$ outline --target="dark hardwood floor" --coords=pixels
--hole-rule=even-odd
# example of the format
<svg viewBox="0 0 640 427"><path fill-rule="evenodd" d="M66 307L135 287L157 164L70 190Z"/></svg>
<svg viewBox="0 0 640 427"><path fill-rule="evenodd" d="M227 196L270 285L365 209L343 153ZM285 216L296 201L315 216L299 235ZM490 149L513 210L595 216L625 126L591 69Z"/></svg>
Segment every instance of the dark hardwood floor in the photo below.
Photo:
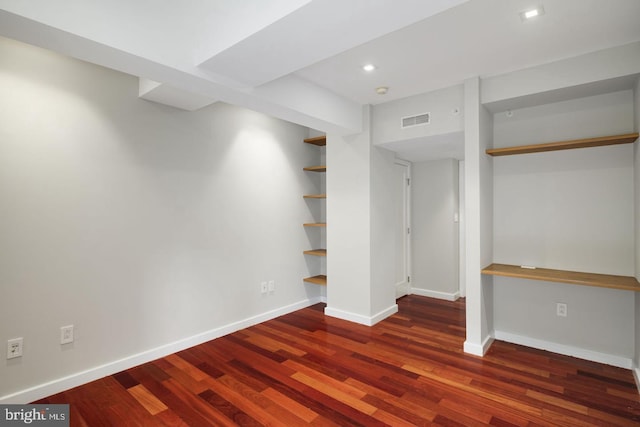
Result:
<svg viewBox="0 0 640 427"><path fill-rule="evenodd" d="M640 425L640 400L631 371L496 341L483 359L462 353L465 330L464 300L448 302L410 295L399 300L399 313L370 328L325 316L321 304L287 315L155 361L44 399L35 403L70 403L72 426L224 426L228 425L407 426L437 425L452 426L588 426Z"/></svg>

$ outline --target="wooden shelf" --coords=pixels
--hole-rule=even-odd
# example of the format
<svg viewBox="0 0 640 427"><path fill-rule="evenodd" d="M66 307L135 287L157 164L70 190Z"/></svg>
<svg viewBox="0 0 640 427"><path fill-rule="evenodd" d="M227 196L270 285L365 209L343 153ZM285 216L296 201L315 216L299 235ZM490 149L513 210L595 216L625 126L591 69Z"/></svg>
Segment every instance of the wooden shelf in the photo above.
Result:
<svg viewBox="0 0 640 427"><path fill-rule="evenodd" d="M589 273L539 268L531 269L513 265L501 264L492 264L482 269L482 274L502 276L545 281L565 283L579 285L600 287L623 290L640 291L640 284L635 277Z"/></svg>
<svg viewBox="0 0 640 427"><path fill-rule="evenodd" d="M309 255L317 256L326 257L327 253L326 249L311 249L313 250L308 250L303 252L304 254Z"/></svg>
<svg viewBox="0 0 640 427"><path fill-rule="evenodd" d="M319 146L326 146L326 136L321 136L317 137L309 138L303 140L306 143L311 144Z"/></svg>
<svg viewBox="0 0 640 427"><path fill-rule="evenodd" d="M327 284L327 276L325 275L318 275L316 276L309 277L302 279L306 282L324 286L328 285Z"/></svg>
<svg viewBox="0 0 640 427"><path fill-rule="evenodd" d="M306 223L302 225L305 227L326 227L326 223Z"/></svg>
<svg viewBox="0 0 640 427"><path fill-rule="evenodd" d="M327 276L322 274L309 277L303 279L304 282L323 286L327 286ZM305 143L322 147L326 146L326 136L321 136L304 139ZM303 254L312 256L325 257L327 256L327 250L320 248L318 249L303 250ZM323 173L326 172L326 165L313 165L311 166L303 167L303 171ZM304 194L303 199L326 199L326 193L320 194ZM306 223L302 225L305 227L326 227L326 222L315 222L311 223Z"/></svg>
<svg viewBox="0 0 640 427"><path fill-rule="evenodd" d="M554 142L539 144L490 149L486 149L486 153L492 156L500 156L522 154L561 150L601 146L632 143L638 139L639 133L631 133L629 134L619 135L573 140Z"/></svg>
<svg viewBox="0 0 640 427"><path fill-rule="evenodd" d="M320 166L315 166L305 167L302 169L306 171L319 172L326 172L326 165L318 165Z"/></svg>

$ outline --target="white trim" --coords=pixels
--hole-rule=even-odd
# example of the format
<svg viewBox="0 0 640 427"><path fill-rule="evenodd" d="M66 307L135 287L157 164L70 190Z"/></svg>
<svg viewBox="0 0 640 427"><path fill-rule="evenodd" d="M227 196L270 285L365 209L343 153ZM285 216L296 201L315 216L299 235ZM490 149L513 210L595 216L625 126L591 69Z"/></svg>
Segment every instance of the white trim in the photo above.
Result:
<svg viewBox="0 0 640 427"><path fill-rule="evenodd" d="M329 307L325 307L325 315L360 324L367 326L371 326L398 312L398 307L396 303L388 308L372 316L365 316L350 312Z"/></svg>
<svg viewBox="0 0 640 427"><path fill-rule="evenodd" d="M463 351L466 353L482 357L485 355L494 340L493 336L488 335L480 345L466 341L464 342Z"/></svg>
<svg viewBox="0 0 640 427"><path fill-rule="evenodd" d="M398 306L397 304L393 304L393 305L384 310L383 310L371 317L371 325L374 325L379 322L389 317L398 312Z"/></svg>
<svg viewBox="0 0 640 427"><path fill-rule="evenodd" d="M640 369L638 366L634 366L634 367L632 370L638 391L640 392Z"/></svg>
<svg viewBox="0 0 640 427"><path fill-rule="evenodd" d="M405 212L406 226L410 230L412 230L412 221L411 217L412 207L412 163L406 160L395 157L394 164L402 166L406 168L406 177L409 181L407 186L403 186L403 190L406 197L404 209ZM402 287L406 289L406 295L411 295L411 286L410 279L412 276L412 232L406 233L403 230L403 233L406 238L406 246L405 250L406 256L406 271L407 279L403 282ZM396 284L396 299L400 297L400 292L398 292L398 284Z"/></svg>
<svg viewBox="0 0 640 427"><path fill-rule="evenodd" d="M370 318L368 317L353 313L333 308L326 306L324 312L324 314L328 316L333 317L352 322L369 326Z"/></svg>
<svg viewBox="0 0 640 427"><path fill-rule="evenodd" d="M411 288L411 294L416 295L451 301L455 301L460 298L460 293L457 291L453 293L448 293L417 288Z"/></svg>
<svg viewBox="0 0 640 427"><path fill-rule="evenodd" d="M610 365L626 369L632 369L632 358L598 352L577 347L546 341L502 331L495 331L494 334L495 339L521 345L565 355L596 362Z"/></svg>
<svg viewBox="0 0 640 427"><path fill-rule="evenodd" d="M240 330L313 305L327 299L321 296L304 300L223 326L145 351L80 372L7 395L0 397L0 404L25 404L69 389L122 371L166 356Z"/></svg>

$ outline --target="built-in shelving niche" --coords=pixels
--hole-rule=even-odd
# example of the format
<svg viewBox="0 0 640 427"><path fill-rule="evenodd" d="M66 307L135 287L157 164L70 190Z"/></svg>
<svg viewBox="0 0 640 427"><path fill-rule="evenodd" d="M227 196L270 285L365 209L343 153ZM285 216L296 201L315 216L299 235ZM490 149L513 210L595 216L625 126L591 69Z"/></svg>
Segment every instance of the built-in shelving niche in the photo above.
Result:
<svg viewBox="0 0 640 427"><path fill-rule="evenodd" d="M623 290L640 291L640 284L635 277L592 273L540 268L532 266L520 266L494 263L482 269L482 274L564 283L587 286L591 286ZM633 143L640 137L638 133L626 134L556 142L491 149L487 149L486 153L492 156L498 156L513 155L602 146Z"/></svg>
<svg viewBox="0 0 640 427"><path fill-rule="evenodd" d="M327 275L320 274L302 279L305 282L323 286L327 285ZM326 258L328 252L323 248L304 250L303 255L308 256L321 257ZM326 136L319 136L321 137L308 138L304 140L304 143L310 144L321 147L326 146ZM326 165L315 165L304 167L303 170L307 172L320 173L325 173L327 169ZM324 192L319 194L309 194L303 195L303 198L312 200L317 199L325 200L327 196ZM312 223L307 223L303 224L304 227L317 228L326 228L326 223L322 222L316 222Z"/></svg>

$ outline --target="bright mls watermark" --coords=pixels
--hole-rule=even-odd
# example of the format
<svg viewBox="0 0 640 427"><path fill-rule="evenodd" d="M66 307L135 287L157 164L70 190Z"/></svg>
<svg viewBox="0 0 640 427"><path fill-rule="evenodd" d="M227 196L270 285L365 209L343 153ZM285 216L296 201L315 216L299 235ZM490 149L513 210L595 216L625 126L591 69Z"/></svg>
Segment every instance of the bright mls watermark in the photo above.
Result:
<svg viewBox="0 0 640 427"><path fill-rule="evenodd" d="M0 427L11 426L22 426L27 425L47 427L69 427L69 404L54 404L48 405L38 404L16 405L12 404L10 405L0 405Z"/></svg>

